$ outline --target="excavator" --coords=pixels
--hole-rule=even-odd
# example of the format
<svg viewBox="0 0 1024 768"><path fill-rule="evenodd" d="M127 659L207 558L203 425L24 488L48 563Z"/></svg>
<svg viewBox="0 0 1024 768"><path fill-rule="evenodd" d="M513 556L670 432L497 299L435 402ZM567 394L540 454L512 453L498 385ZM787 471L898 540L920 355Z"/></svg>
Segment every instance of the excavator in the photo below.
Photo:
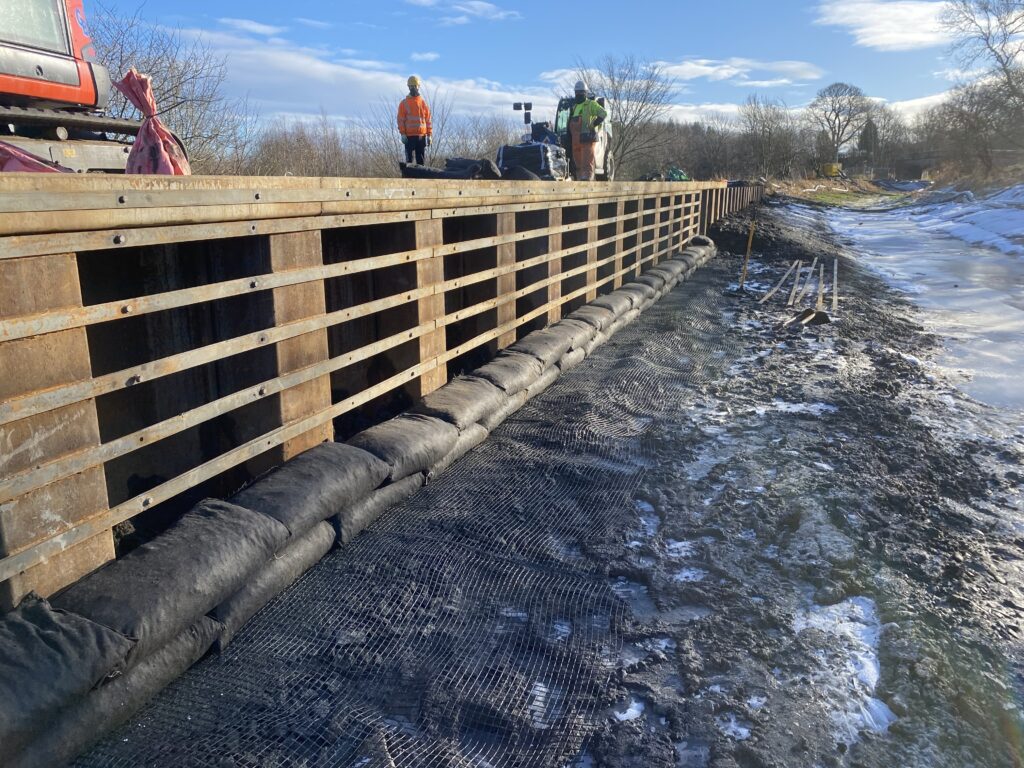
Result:
<svg viewBox="0 0 1024 768"><path fill-rule="evenodd" d="M46 161L79 172L124 173L131 145L123 139L138 134L141 122L105 116L112 86L108 70L95 60L95 51L87 25L82 0L0 0L0 139Z"/></svg>

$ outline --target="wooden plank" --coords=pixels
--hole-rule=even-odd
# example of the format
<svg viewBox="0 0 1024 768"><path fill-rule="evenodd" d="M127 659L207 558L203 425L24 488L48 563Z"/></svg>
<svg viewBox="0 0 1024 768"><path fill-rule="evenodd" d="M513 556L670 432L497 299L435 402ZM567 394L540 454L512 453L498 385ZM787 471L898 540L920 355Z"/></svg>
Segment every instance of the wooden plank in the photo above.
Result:
<svg viewBox="0 0 1024 768"><path fill-rule="evenodd" d="M418 323L422 325L432 323L436 326L438 320L444 316L444 293L439 287L444 281L444 259L440 252L443 242L443 224L441 219L428 219L416 223L416 248L432 248L435 255L428 259L416 261L416 286L423 294L417 303ZM446 351L446 330L441 327L419 336L419 365L437 362ZM447 372L444 366L430 365L419 379L413 392L415 396L422 397L447 383Z"/></svg>
<svg viewBox="0 0 1024 768"><path fill-rule="evenodd" d="M560 278L561 271L561 259L548 261L548 276L553 279L547 289L547 324L551 324L561 319L561 304L559 300L561 293L561 280L555 282L554 278ZM549 211L549 225L548 229L556 232L548 236L548 253L562 251L562 218L563 210L560 208Z"/></svg>
<svg viewBox="0 0 1024 768"><path fill-rule="evenodd" d="M597 296L597 279L598 243L599 223L606 223L599 221L599 204L591 203L587 209L587 220L589 224L587 228L587 247L586 254L587 264L591 266L586 272L585 285L589 287L585 295L587 302L595 300ZM615 221L616 217L612 217L609 221Z"/></svg>
<svg viewBox="0 0 1024 768"><path fill-rule="evenodd" d="M496 293L498 297L506 296L516 293L516 248L514 243L509 242L497 246L497 268L509 271L496 277ZM513 300L497 305L496 322L499 327L504 326L516 320L516 305ZM516 232L516 213L504 212L496 214L497 220L497 235L505 235ZM497 348L502 349L515 342L515 334L513 330L497 337Z"/></svg>

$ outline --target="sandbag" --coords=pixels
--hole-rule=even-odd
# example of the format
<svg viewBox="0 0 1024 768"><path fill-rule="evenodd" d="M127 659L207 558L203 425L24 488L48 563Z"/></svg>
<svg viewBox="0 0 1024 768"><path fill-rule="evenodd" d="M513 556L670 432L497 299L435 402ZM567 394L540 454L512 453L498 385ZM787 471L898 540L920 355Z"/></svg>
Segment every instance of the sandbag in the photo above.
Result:
<svg viewBox="0 0 1024 768"><path fill-rule="evenodd" d="M556 323L551 327L557 329L564 329L570 336L571 341L570 350L581 347L592 338L597 329L594 326L580 319L576 318L566 317Z"/></svg>
<svg viewBox="0 0 1024 768"><path fill-rule="evenodd" d="M367 451L386 462L391 468L389 478L394 482L419 472L424 472L449 452L457 441L459 432L456 426L438 418L421 414L404 414L363 431L349 440L349 444Z"/></svg>
<svg viewBox="0 0 1024 768"><path fill-rule="evenodd" d="M637 294L640 300L645 299L653 299L655 294L655 288L642 282L633 281L621 287L618 291L624 293ZM634 298L634 307L640 302Z"/></svg>
<svg viewBox="0 0 1024 768"><path fill-rule="evenodd" d="M543 365L538 359L531 355L512 351L504 350L488 363L474 371L473 375L488 381L503 390L506 394L511 395L524 390L540 376L543 370Z"/></svg>
<svg viewBox="0 0 1024 768"><path fill-rule="evenodd" d="M435 417L455 425L460 431L479 421L484 414L500 407L507 395L492 383L475 375L458 377L426 396L412 409L411 413Z"/></svg>
<svg viewBox="0 0 1024 768"><path fill-rule="evenodd" d="M614 311L607 307L597 306L593 304L589 304L575 310L566 317L569 319L573 319L588 323L596 329L600 331L609 326L614 322L616 316Z"/></svg>
<svg viewBox="0 0 1024 768"><path fill-rule="evenodd" d="M554 364L569 349L572 342L571 334L549 327L531 333L508 347L509 350L531 355L537 358L546 368Z"/></svg>
<svg viewBox="0 0 1024 768"><path fill-rule="evenodd" d="M289 536L287 528L269 516L224 501L207 499L185 514L173 527L119 559L77 582L52 601L54 607L76 613L138 641L128 659L131 666L163 646L240 588L252 574L280 549Z"/></svg>
<svg viewBox="0 0 1024 768"><path fill-rule="evenodd" d="M233 496L229 501L240 506L269 515L286 526L293 537L303 534L316 524L338 513L342 507L354 498L360 498L381 485L390 473L390 466L372 454L344 443L326 442L308 450L277 468Z"/></svg>
<svg viewBox="0 0 1024 768"><path fill-rule="evenodd" d="M456 461L483 442L489 436L489 431L483 426L479 424L472 424L461 433L458 440L452 450L429 470L427 474L427 482L431 481L445 471Z"/></svg>
<svg viewBox="0 0 1024 768"><path fill-rule="evenodd" d="M324 521L317 524L300 536L291 540L282 550L275 555L238 591L214 608L208 615L222 626L214 645L219 652L225 649L240 629L268 603L296 580L323 557L333 546L335 539L335 531L331 523Z"/></svg>
<svg viewBox="0 0 1024 768"><path fill-rule="evenodd" d="M29 593L19 605L0 619L0 764L6 765L23 746L44 735L54 714L85 694L107 677L117 675L124 669L133 642L124 636L81 616L53 609L47 601Z"/></svg>
<svg viewBox="0 0 1024 768"><path fill-rule="evenodd" d="M687 247L696 246L705 246L713 248L715 247L714 241L710 238L704 235L694 235L687 243Z"/></svg>
<svg viewBox="0 0 1024 768"><path fill-rule="evenodd" d="M380 488L341 512L331 519L338 541L343 544L347 544L386 510L407 498L425 484L425 472L419 472Z"/></svg>
<svg viewBox="0 0 1024 768"><path fill-rule="evenodd" d="M558 367L563 373L579 365L586 358L586 354L583 348L576 348L568 352L562 357L558 363Z"/></svg>
<svg viewBox="0 0 1024 768"><path fill-rule="evenodd" d="M607 332L599 331L594 337L583 349L586 355L590 356L596 348L607 342L609 335Z"/></svg>
<svg viewBox="0 0 1024 768"><path fill-rule="evenodd" d="M531 399L542 393L553 384L560 374L560 371L557 365L552 365L543 372L540 378L527 389L527 399Z"/></svg>
<svg viewBox="0 0 1024 768"><path fill-rule="evenodd" d="M167 644L122 676L94 690L68 707L47 724L46 732L38 738L13 762L3 764L15 768L32 768L61 765L69 762L102 736L126 721L148 701L200 659L211 646L220 628L218 623L207 617L202 618L170 640Z"/></svg>
<svg viewBox="0 0 1024 768"><path fill-rule="evenodd" d="M630 281L630 284L643 285L649 286L652 290L656 292L661 289L665 285L667 281L665 277L661 275L653 273L650 271Z"/></svg>
<svg viewBox="0 0 1024 768"><path fill-rule="evenodd" d="M603 308L611 311L616 319L632 308L632 302L629 297L623 295L617 292L613 292L600 297L589 304L593 307ZM612 323L609 323L601 329L606 330Z"/></svg>
<svg viewBox="0 0 1024 768"><path fill-rule="evenodd" d="M496 428L510 416L520 409L526 402L528 398L528 391L524 389L511 395L505 405L499 410L487 415L481 420L480 424L490 432Z"/></svg>

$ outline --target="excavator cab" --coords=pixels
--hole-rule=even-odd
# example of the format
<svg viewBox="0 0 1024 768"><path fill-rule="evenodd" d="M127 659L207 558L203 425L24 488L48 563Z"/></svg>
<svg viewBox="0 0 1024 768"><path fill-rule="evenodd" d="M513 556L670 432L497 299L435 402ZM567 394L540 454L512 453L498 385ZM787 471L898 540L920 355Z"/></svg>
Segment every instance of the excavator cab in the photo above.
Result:
<svg viewBox="0 0 1024 768"><path fill-rule="evenodd" d="M95 53L86 22L82 0L0 0L0 139L43 159L83 172L123 172L131 145L109 139L107 134L118 136L136 135L141 125L135 121L107 118L102 113L108 103L111 87L108 69L94 61Z"/></svg>
<svg viewBox="0 0 1024 768"><path fill-rule="evenodd" d="M595 173L595 180L608 181L614 180L614 159L611 151L612 129L610 120L605 120L601 130L597 132L597 143L595 149L596 168ZM557 135L562 146L566 149L569 160L571 176L576 179L576 171L572 148L572 139L569 124L575 104L574 97L564 97L559 100L556 112L554 131ZM606 100L600 96L597 100L600 105L606 107Z"/></svg>

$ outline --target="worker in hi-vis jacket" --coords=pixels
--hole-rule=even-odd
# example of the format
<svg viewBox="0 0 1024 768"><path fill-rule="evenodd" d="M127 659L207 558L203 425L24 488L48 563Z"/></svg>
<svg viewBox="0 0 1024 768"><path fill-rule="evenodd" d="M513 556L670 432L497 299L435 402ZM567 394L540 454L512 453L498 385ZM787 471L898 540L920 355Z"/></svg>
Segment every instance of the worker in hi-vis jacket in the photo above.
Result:
<svg viewBox="0 0 1024 768"><path fill-rule="evenodd" d="M576 179L588 181L594 179L596 161L595 152L598 139L598 131L602 130L601 126L607 116L607 111L594 99L588 96L586 83L580 79L575 86L575 104L570 122L570 134L572 138L573 157L576 168Z"/></svg>
<svg viewBox="0 0 1024 768"><path fill-rule="evenodd" d="M415 155L415 164L424 165L426 148L430 145L432 136L432 126L430 108L420 94L420 79L414 74L408 78L409 95L400 102L397 117L398 127L402 141L405 146L406 162L412 163Z"/></svg>

